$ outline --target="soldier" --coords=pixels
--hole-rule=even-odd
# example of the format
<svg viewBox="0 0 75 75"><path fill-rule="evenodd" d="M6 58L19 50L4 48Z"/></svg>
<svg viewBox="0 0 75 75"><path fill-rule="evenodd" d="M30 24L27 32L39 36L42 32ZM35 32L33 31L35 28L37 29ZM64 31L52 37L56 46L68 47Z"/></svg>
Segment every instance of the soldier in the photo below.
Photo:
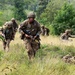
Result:
<svg viewBox="0 0 75 75"><path fill-rule="evenodd" d="M6 22L4 25L2 30L4 35L5 35L5 40L7 41L3 41L4 50L6 50L6 46L7 46L9 50L9 46L12 39L13 41L14 35L14 30L12 26L11 22Z"/></svg>
<svg viewBox="0 0 75 75"><path fill-rule="evenodd" d="M25 43L25 47L26 47L29 59L33 59L31 58L35 57L36 52L40 47L40 34L41 30L40 25L35 19L35 13L34 12L30 12L28 15L28 19L26 20L22 23L21 23L20 27L20 31L23 36L23 38L21 39L23 39Z"/></svg>
<svg viewBox="0 0 75 75"><path fill-rule="evenodd" d="M64 31L66 32L61 35L61 39L66 40L68 40L70 36L71 37L72 37L70 33L71 33L71 30L68 29Z"/></svg>
<svg viewBox="0 0 75 75"><path fill-rule="evenodd" d="M41 27L41 35L44 36L45 34L45 28L43 24Z"/></svg>
<svg viewBox="0 0 75 75"><path fill-rule="evenodd" d="M45 35L48 36L49 36L50 29L49 31L49 29L45 27Z"/></svg>
<svg viewBox="0 0 75 75"><path fill-rule="evenodd" d="M11 19L13 26L15 34L16 33L18 28L18 25L14 18Z"/></svg>

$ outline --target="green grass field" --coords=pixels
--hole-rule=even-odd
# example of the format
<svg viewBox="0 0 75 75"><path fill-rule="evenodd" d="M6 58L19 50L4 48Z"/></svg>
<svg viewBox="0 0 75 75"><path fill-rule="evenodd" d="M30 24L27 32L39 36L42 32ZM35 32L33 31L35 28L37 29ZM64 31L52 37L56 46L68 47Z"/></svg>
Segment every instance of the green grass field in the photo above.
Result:
<svg viewBox="0 0 75 75"><path fill-rule="evenodd" d="M29 61L28 58L27 54L23 41L20 40L19 36L20 36L18 32L16 35L16 36L15 40L11 42L10 49L10 51L9 52L3 51L2 47L2 43L0 40L0 75L75 75L75 64L73 64L65 63L62 59L62 57L68 54L70 54L74 56L75 54L75 39L72 39L72 41L62 41L58 38L60 37L52 36L51 35L48 37L42 37L41 35L41 49L38 50L36 56L33 60L34 61Z"/></svg>

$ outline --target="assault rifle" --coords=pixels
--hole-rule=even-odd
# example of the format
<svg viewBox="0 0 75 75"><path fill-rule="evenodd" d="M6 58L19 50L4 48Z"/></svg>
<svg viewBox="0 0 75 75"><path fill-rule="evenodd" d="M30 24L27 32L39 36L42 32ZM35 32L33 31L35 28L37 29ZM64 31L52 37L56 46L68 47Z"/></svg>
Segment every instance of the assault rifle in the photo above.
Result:
<svg viewBox="0 0 75 75"><path fill-rule="evenodd" d="M34 40L39 37L38 33L35 38L34 36L36 35L32 36L30 31L28 30L23 30L24 33L30 36L30 39Z"/></svg>

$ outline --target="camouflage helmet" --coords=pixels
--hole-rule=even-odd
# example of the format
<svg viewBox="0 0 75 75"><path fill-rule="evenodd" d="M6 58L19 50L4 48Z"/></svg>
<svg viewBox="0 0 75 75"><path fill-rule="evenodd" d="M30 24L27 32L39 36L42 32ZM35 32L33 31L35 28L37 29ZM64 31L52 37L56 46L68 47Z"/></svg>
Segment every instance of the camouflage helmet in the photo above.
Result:
<svg viewBox="0 0 75 75"><path fill-rule="evenodd" d="M3 29L6 29L8 27L4 25L3 24Z"/></svg>
<svg viewBox="0 0 75 75"><path fill-rule="evenodd" d="M71 29L67 29L66 28L65 33L70 33L71 31Z"/></svg>
<svg viewBox="0 0 75 75"><path fill-rule="evenodd" d="M7 28L11 28L12 26L12 22L10 20L7 24Z"/></svg>
<svg viewBox="0 0 75 75"><path fill-rule="evenodd" d="M35 18L36 16L34 12L29 12L27 16L27 18Z"/></svg>
<svg viewBox="0 0 75 75"><path fill-rule="evenodd" d="M8 25L8 22L5 22L4 26Z"/></svg>
<svg viewBox="0 0 75 75"><path fill-rule="evenodd" d="M15 18L12 18L11 21L15 21Z"/></svg>

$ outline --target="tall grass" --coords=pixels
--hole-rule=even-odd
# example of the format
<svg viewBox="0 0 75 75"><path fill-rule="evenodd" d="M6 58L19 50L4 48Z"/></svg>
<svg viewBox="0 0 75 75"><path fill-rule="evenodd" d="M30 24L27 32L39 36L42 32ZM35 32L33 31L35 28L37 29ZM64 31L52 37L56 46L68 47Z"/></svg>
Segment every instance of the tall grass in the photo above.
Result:
<svg viewBox="0 0 75 75"><path fill-rule="evenodd" d="M8 52L3 52L1 49L0 53L1 52L0 56L1 54L0 58L1 56L0 67L0 75L6 75L4 74L11 75L75 75L75 65L73 64L65 63L62 59L62 57L68 54L70 54L74 56L75 54L75 47L70 45L66 45L64 44L60 45L58 44L59 42L56 43L59 45L57 45L52 42L52 44L50 44L46 41L49 41L50 43L49 38L50 38L53 36L49 37L45 37L48 39L45 41L41 40L42 46L41 44L41 48L37 51L36 57L32 60L34 61L29 61L28 58L26 50L24 46L24 43L17 37L19 37L18 33L14 42L13 40L10 46L10 51ZM59 38L55 37L54 36L54 40ZM44 37L42 37L40 38L44 39ZM2 44L1 42L0 45ZM2 50L1 46L0 47ZM46 42L48 43L45 43Z"/></svg>

